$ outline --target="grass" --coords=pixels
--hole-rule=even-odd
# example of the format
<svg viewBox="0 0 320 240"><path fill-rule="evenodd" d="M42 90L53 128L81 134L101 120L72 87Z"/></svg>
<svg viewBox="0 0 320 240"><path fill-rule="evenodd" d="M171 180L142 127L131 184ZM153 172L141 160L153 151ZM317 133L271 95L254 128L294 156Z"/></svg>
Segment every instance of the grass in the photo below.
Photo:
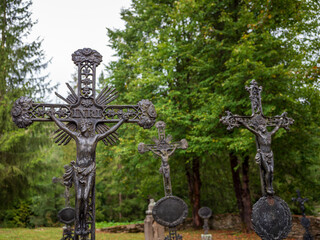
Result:
<svg viewBox="0 0 320 240"><path fill-rule="evenodd" d="M116 226L126 225L133 224L137 224L144 223L144 221L127 222L108 222L104 221L106 222L96 222L96 229L111 227Z"/></svg>
<svg viewBox="0 0 320 240"><path fill-rule="evenodd" d="M15 240L58 240L62 238L62 228L39 228L35 229L15 228L0 228L0 240L8 240L6 239ZM110 233L96 232L96 240L144 240L144 233ZM245 239L256 240L261 239L255 234L246 234L237 232L229 231L209 231L212 235L214 240L220 240L224 239L237 240ZM201 239L201 234L204 232L200 230L194 231L189 230L179 232L183 237L184 240L197 240Z"/></svg>

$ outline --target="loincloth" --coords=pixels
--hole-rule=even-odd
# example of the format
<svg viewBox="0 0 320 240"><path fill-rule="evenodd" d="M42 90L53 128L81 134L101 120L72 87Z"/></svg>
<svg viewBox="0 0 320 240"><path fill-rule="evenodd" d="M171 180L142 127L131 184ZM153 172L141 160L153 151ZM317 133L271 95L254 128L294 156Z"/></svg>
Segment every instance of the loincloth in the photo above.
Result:
<svg viewBox="0 0 320 240"><path fill-rule="evenodd" d="M265 162L269 165L273 163L273 153L272 151L268 153L261 152L261 151L259 148L258 151L255 157L255 159L256 163L261 164L261 160Z"/></svg>

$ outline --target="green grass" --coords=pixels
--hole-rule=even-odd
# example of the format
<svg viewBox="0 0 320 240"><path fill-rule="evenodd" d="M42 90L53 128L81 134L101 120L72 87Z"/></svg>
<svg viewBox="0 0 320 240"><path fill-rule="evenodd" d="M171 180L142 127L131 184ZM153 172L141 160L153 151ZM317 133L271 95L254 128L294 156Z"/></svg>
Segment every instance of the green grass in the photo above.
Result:
<svg viewBox="0 0 320 240"><path fill-rule="evenodd" d="M137 224L144 223L144 221L140 221L128 222L107 222L103 221L105 222L97 222L96 225L96 229L111 227L116 226L126 225L133 224Z"/></svg>
<svg viewBox="0 0 320 240"><path fill-rule="evenodd" d="M38 228L34 229L18 228L0 228L0 240L9 240L7 239L14 240L60 240L62 237L62 228ZM144 233L131 233L133 234L127 233L124 234L120 233L116 234L97 232L96 235L96 240L144 240Z"/></svg>
<svg viewBox="0 0 320 240"><path fill-rule="evenodd" d="M38 228L34 229L16 228L0 228L0 240L8 240L6 239L15 240L60 240L62 237L62 228ZM231 231L214 231L210 230L209 234L212 234L214 240L223 240L227 239L232 240L242 240L244 239L257 240L261 239L253 233L251 234L247 234ZM96 232L96 240L144 240L144 233L110 233ZM185 231L178 231L183 237L184 240L197 240L201 239L202 230L192 231L194 230L189 230Z"/></svg>

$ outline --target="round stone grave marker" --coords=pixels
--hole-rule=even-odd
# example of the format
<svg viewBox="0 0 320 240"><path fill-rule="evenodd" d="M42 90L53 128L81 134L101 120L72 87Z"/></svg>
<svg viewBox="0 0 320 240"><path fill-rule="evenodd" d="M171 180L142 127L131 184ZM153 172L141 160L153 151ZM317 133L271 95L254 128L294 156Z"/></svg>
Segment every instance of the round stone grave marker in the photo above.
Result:
<svg viewBox="0 0 320 240"><path fill-rule="evenodd" d="M259 199L254 205L252 215L252 221L253 227L255 231L263 240L267 240L282 239L286 238L289 233L291 229L292 223L292 219L291 215L290 210L286 202L281 199L281 198L274 196L273 197L269 196L268 197L264 196Z"/></svg>
<svg viewBox="0 0 320 240"><path fill-rule="evenodd" d="M185 202L181 199L175 196L166 196L157 201L152 211L152 214L156 222L163 226L165 226L171 228L175 227L182 223L187 216L188 212L188 208Z"/></svg>
<svg viewBox="0 0 320 240"><path fill-rule="evenodd" d="M199 216L204 219L208 218L207 219L211 217L212 213L212 210L208 207L201 207L198 212Z"/></svg>
<svg viewBox="0 0 320 240"><path fill-rule="evenodd" d="M67 207L59 211L58 215L59 219L59 221L66 224L70 224L74 222L75 218L75 209L70 207Z"/></svg>

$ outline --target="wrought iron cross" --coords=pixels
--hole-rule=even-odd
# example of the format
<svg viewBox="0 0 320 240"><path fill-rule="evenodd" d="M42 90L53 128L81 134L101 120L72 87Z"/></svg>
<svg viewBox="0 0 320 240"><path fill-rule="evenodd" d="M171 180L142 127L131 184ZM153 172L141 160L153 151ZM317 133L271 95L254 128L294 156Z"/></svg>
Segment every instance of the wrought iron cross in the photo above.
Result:
<svg viewBox="0 0 320 240"><path fill-rule="evenodd" d="M172 137L171 135L165 136L165 123L162 121L158 121L155 126L158 128L158 140L155 136L151 139L156 143L147 145L143 143L139 143L138 148L139 153L143 154L148 151L151 151L158 156L161 157L162 161L161 166L159 170L163 176L164 188L165 196L172 196L172 191L170 175L169 157L174 153L176 149L187 149L188 145L187 140L183 139L179 142L171 143Z"/></svg>
<svg viewBox="0 0 320 240"><path fill-rule="evenodd" d="M299 203L300 208L302 212L302 216L306 217L305 216L305 210L304 203L308 201L308 198L302 198L301 195L300 190L296 190L297 194L298 197L296 198L292 198L292 201Z"/></svg>
<svg viewBox="0 0 320 240"><path fill-rule="evenodd" d="M260 165L260 174L262 191L263 195L267 195L271 196L274 195L273 184L272 186L273 178L273 171L274 167L273 158L273 153L271 149L271 139L272 135L276 133L280 127L282 127L287 130L289 130L289 126L295 121L291 118L288 118L286 112L285 112L279 116L279 115L272 117L267 117L263 115L261 100L261 96L262 86L259 87L256 81L253 80L248 88L246 85L246 90L249 92L251 101L252 112L252 116L243 116L235 115L228 111L227 112L227 116L222 117L220 120L222 123L228 126L227 129L230 130L236 127L244 126L246 128L250 131L255 134L256 138L257 153L255 158L257 163ZM270 133L267 129L267 127L275 127Z"/></svg>
<svg viewBox="0 0 320 240"><path fill-rule="evenodd" d="M58 104L34 103L32 99L27 97L21 97L15 103L11 112L13 120L19 128L26 128L35 121L53 121L57 124L59 128L55 133L55 143L67 145L71 139L75 140L77 148L77 158L76 162L72 161L64 176L65 185L70 185L74 184L76 192L76 203L75 240L95 240L95 234L95 152L98 141L102 140L105 145L111 145L117 142L118 137L116 130L124 123L135 123L144 128L150 128L155 124L156 112L152 103L148 100L142 100L135 105L111 105L110 103L116 99L118 95L115 89L111 87L106 87L96 96L95 80L96 78L96 67L102 62L102 57L97 51L87 48L77 50L72 56L72 60L78 66L78 85L77 94L67 82L70 93L66 99L58 93L55 94L67 104ZM117 123L111 127L105 124Z"/></svg>
<svg viewBox="0 0 320 240"><path fill-rule="evenodd" d="M292 201L299 203L300 208L302 212L301 225L305 228L305 232L303 238L305 240L313 240L313 238L309 230L310 225L310 221L307 217L306 219L305 211L305 207L304 204L307 200L308 202L308 198L302 198L301 195L300 190L296 190L298 198L292 198Z"/></svg>

